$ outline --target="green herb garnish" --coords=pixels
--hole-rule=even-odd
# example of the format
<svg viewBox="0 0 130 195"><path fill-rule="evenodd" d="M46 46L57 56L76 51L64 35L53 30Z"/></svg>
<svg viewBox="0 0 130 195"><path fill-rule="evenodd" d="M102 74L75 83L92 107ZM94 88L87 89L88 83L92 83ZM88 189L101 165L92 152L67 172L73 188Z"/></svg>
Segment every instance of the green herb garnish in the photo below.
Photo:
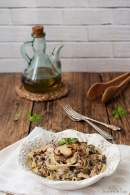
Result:
<svg viewBox="0 0 130 195"><path fill-rule="evenodd" d="M28 116L28 120L31 122L40 122L43 118L43 116L39 114L34 113L34 114L29 113Z"/></svg>
<svg viewBox="0 0 130 195"><path fill-rule="evenodd" d="M58 141L58 145L71 144L78 142L78 139L76 138L64 138Z"/></svg>
<svg viewBox="0 0 130 195"><path fill-rule="evenodd" d="M113 111L112 114L114 118L118 119L124 117L128 114L126 110L121 106L117 106Z"/></svg>

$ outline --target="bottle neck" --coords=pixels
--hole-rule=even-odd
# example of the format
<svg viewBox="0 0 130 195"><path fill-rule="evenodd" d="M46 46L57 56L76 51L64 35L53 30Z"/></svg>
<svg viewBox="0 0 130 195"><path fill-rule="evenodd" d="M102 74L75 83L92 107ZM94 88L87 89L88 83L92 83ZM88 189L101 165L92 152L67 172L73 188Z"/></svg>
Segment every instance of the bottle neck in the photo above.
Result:
<svg viewBox="0 0 130 195"><path fill-rule="evenodd" d="M40 51L45 53L46 49L46 44L45 35L44 37L36 38L34 38L33 45L34 50L40 52Z"/></svg>

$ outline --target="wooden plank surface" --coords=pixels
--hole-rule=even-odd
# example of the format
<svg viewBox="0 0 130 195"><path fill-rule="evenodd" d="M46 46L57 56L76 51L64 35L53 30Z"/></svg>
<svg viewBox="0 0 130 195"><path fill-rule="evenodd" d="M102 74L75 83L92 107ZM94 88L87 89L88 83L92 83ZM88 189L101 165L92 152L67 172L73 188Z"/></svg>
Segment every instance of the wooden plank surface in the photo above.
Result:
<svg viewBox="0 0 130 195"><path fill-rule="evenodd" d="M24 136L27 135L28 132L29 122L27 119L27 114L32 108L32 102L27 101L18 97L15 92L15 83L17 83L19 79L19 75L13 74L1 74L0 77L0 148L2 148L18 140ZM16 119L20 118L19 119L19 120Z"/></svg>
<svg viewBox="0 0 130 195"><path fill-rule="evenodd" d="M72 121L67 117L62 108L60 104L70 104L73 108L79 112L99 120L120 126L124 129L120 132L112 132L106 128L105 130L113 134L116 143L125 144L130 145L130 113L125 117L121 119L114 119L112 116L112 111L117 105L121 105L128 110L130 107L130 87L128 87L122 95L114 100L110 103L106 105L102 104L99 100L91 102L86 98L86 93L91 84L95 82L106 81L118 75L119 74L111 73L63 73L63 79L70 85L70 91L68 96L56 101L44 102L40 103L32 102L20 98L16 95L15 90L15 84L19 81L20 75L18 74L1 74L0 77L0 147L1 149L10 144L14 142L28 134L35 126L41 126L48 129L51 129L56 132L61 131L68 128L72 128L83 132L87 132L91 133L96 131L84 122L76 122ZM36 113L43 115L43 120L38 123L29 123L27 116L28 112ZM17 120L17 114L19 115Z"/></svg>
<svg viewBox="0 0 130 195"><path fill-rule="evenodd" d="M130 99L129 93L130 95L130 84L121 95L117 98L116 98L110 103L106 106L107 108L108 115L110 123L112 123L121 127L122 129L123 130L117 133L112 132L114 137L114 138L118 144L126 144L130 145L130 115L129 110L130 106L129 101L130 101L129 97ZM120 105L125 108L125 109L128 113L129 114L125 117L118 119L118 120L113 118L112 115L112 110L119 105ZM109 75L103 74L105 75L101 78L104 78L104 80L108 80L113 78L119 75L116 73L109 73Z"/></svg>

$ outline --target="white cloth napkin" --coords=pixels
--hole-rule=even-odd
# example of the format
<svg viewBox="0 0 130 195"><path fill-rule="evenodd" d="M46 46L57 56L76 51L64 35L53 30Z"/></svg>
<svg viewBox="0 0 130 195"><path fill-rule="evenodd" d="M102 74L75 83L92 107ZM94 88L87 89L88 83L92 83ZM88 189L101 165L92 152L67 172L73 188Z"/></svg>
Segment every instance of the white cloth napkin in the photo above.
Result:
<svg viewBox="0 0 130 195"><path fill-rule="evenodd" d="M73 191L63 191L52 189L42 184L40 180L37 179L37 177L33 176L29 173L21 169L17 162L18 153L21 145L25 138L23 138L23 139L0 151L0 191L3 192L10 192L14 193L18 195L44 195L42 194L51 195L106 195L130 195L130 146L120 145L119 144L119 148L121 153L121 161L119 166L116 171L112 176L105 178L101 180L97 183L91 186L84 189ZM37 135L41 133L43 129L38 127L36 127L29 136L35 137Z"/></svg>

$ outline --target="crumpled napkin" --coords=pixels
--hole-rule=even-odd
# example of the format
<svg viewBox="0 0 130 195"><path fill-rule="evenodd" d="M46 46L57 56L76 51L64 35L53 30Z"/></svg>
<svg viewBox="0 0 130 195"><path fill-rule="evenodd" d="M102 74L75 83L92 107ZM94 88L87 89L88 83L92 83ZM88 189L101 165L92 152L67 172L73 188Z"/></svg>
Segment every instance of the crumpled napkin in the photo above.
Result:
<svg viewBox="0 0 130 195"><path fill-rule="evenodd" d="M43 184L40 179L22 169L18 164L18 163L17 159L21 143L27 138L24 138L19 141L15 143L0 151L0 192L10 192L19 195L44 195L42 194L51 195L106 195L130 195L130 146L123 145L119 145L119 147L121 154L121 161L115 173L111 176L104 178L95 184L89 187L80 190L70 191L64 191L52 189L44 185ZM37 135L42 133L43 129L39 127L37 127L27 136L34 137Z"/></svg>

